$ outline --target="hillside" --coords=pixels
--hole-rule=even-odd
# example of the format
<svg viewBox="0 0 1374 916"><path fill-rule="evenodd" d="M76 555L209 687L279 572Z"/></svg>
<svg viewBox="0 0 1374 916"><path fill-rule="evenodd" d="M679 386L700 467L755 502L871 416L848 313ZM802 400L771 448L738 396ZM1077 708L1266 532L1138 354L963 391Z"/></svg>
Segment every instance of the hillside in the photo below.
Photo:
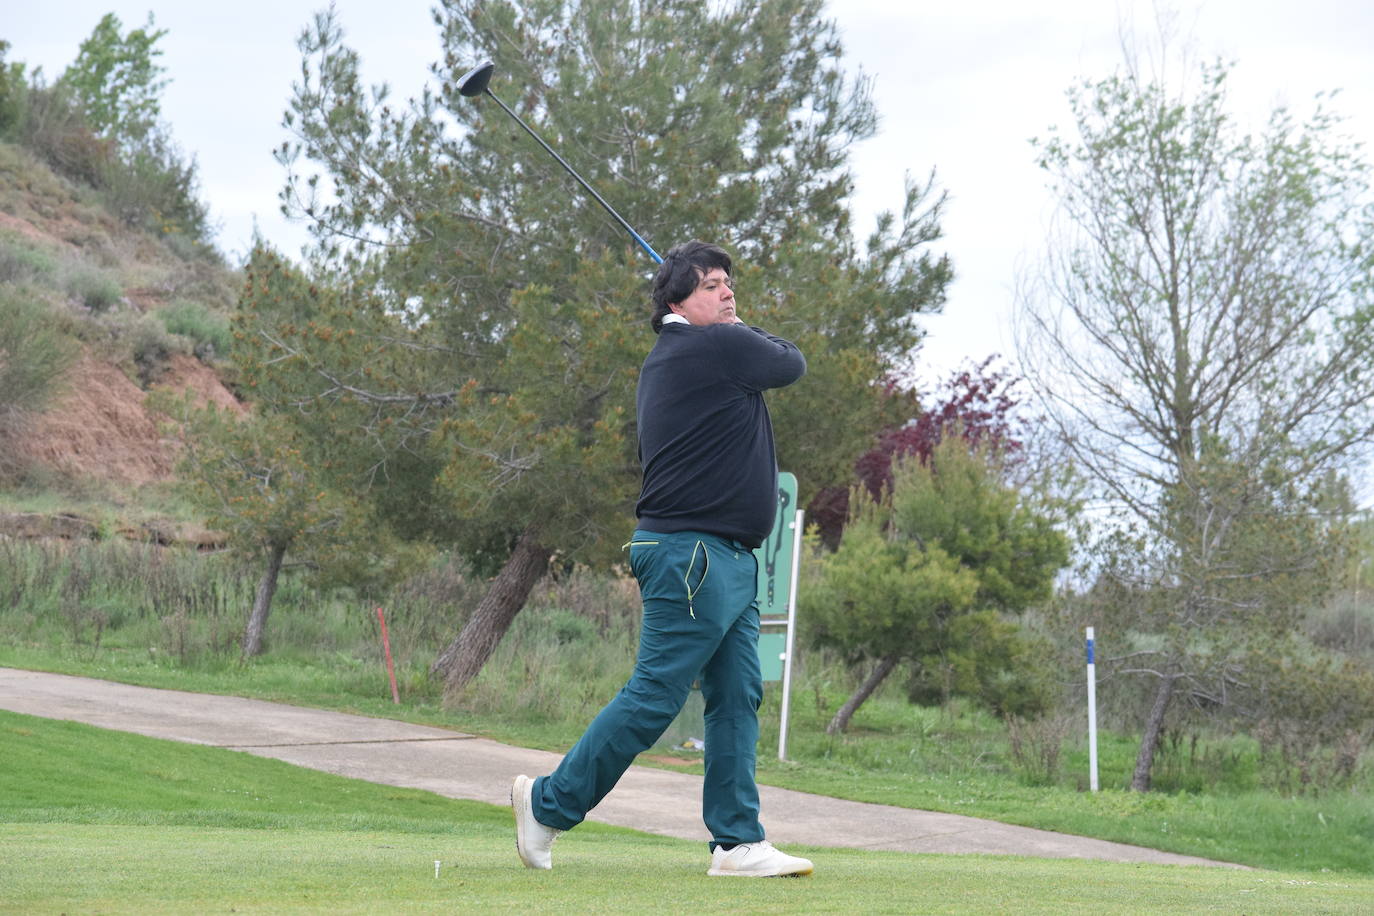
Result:
<svg viewBox="0 0 1374 916"><path fill-rule="evenodd" d="M205 539L172 487L178 444L144 403L149 392L158 388L192 392L197 399L240 410L241 406L221 376L228 337L228 320L240 278L212 252L170 231L160 238L113 216L99 193L57 174L23 147L0 142L0 318L9 323L24 315L37 316L23 347L36 340L34 327L55 342L54 363L62 367L48 396L22 407L0 390L0 534L58 534L103 529L143 533L154 530L199 542ZM0 348L0 368L15 361Z"/></svg>

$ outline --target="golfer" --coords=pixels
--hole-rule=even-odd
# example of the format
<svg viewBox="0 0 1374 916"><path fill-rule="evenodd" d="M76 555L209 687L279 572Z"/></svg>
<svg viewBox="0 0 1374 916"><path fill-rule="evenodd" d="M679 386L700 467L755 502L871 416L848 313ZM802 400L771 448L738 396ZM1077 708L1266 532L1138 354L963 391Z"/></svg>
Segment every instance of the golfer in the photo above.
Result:
<svg viewBox="0 0 1374 916"><path fill-rule="evenodd" d="M636 756L653 745L680 711L694 681L700 679L705 708L703 818L712 838L709 875L762 877L811 874L812 862L784 854L767 842L760 822L755 760L762 681L758 657L757 563L752 552L770 534L777 509L777 468L772 428L762 392L791 384L805 374L805 359L794 344L740 321L732 287L730 258L720 247L693 240L669 251L654 279L652 327L659 336L642 367L637 394L639 452L643 473L637 527L626 549L644 604L637 664L627 684L600 713L550 776L515 778L512 790L518 856L528 868L551 869L551 845L559 834L576 826L607 795Z"/></svg>

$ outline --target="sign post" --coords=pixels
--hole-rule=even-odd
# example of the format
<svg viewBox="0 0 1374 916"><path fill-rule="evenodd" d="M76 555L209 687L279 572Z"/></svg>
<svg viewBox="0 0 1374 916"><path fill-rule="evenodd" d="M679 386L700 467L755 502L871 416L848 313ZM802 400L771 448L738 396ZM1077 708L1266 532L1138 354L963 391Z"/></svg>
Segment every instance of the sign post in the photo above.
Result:
<svg viewBox="0 0 1374 916"><path fill-rule="evenodd" d="M795 637L796 602L801 549L804 526L804 511L798 509L795 515L793 545L793 556L791 570L783 680L781 704L778 760L785 760L790 708L790 688L792 677Z"/></svg>
<svg viewBox="0 0 1374 916"><path fill-rule="evenodd" d="M1087 694L1088 698L1090 788L1094 793L1099 790L1096 701L1095 690L1095 651L1094 628L1086 627Z"/></svg>

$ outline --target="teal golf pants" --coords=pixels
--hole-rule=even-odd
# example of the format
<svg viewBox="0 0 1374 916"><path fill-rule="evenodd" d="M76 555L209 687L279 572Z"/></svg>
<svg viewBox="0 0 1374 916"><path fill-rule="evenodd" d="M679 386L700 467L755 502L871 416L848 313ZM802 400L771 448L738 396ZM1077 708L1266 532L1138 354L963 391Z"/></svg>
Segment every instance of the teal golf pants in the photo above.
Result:
<svg viewBox="0 0 1374 916"><path fill-rule="evenodd" d="M629 545L631 568L639 584L644 608L637 661L629 681L595 719L553 773L535 780L532 815L544 825L565 830L578 825L614 786L635 757L655 743L682 708L694 681L700 679L705 708L703 818L715 844L756 843L764 838L754 775L762 681L757 651L759 619L756 597L757 564L751 550L739 542L700 532L655 533L637 529Z"/></svg>

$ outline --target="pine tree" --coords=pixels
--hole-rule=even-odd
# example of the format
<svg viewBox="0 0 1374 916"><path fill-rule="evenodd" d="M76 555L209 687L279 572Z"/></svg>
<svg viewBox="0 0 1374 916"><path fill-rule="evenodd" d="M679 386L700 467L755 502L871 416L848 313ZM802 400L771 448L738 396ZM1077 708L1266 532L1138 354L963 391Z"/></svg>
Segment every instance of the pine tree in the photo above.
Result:
<svg viewBox="0 0 1374 916"><path fill-rule="evenodd" d="M851 661L871 663L871 672L835 716L826 731L843 732L855 711L900 664L911 665L916 692L924 699L946 698L955 693L979 698L1001 713L1033 713L1046 702L1034 665L1029 663L1020 632L1002 614L1020 612L1047 598L1055 573L1068 562L1067 541L1035 499L1006 484L988 450L972 448L962 436L951 435L934 445L926 457L900 456L892 463L890 484L876 497L861 483L852 489L849 519L835 553L818 555L813 581L803 594L802 610L817 641L842 651Z"/></svg>
<svg viewBox="0 0 1374 916"><path fill-rule="evenodd" d="M303 75L285 121L297 138L279 152L289 172L283 206L313 223L316 265L397 319L394 334L370 337L367 355L301 341L299 351L316 373L293 397L360 404L436 451L435 482L463 524L448 531L458 547L501 568L489 592L435 666L453 696L479 669L556 551L570 561L609 559L631 522L638 477L632 399L638 366L651 344L647 285L653 267L615 222L493 104L459 96L455 82L475 61L496 59L495 90L660 249L699 236L734 252L742 318L796 341L808 358L808 378L771 399L782 464L797 473L806 492L840 480L868 437L890 419L876 383L920 342L916 314L939 307L951 272L946 260L931 253L943 200L930 182L908 182L898 215L885 215L862 250L854 241L848 211L848 148L876 129L867 80L846 75L835 25L822 18L820 0L774 0L726 5L620 0L493 2L454 0L435 9L444 49L429 90L401 106L382 87L364 90L334 14L322 14L302 37ZM277 364L263 363L263 376L278 376Z"/></svg>

